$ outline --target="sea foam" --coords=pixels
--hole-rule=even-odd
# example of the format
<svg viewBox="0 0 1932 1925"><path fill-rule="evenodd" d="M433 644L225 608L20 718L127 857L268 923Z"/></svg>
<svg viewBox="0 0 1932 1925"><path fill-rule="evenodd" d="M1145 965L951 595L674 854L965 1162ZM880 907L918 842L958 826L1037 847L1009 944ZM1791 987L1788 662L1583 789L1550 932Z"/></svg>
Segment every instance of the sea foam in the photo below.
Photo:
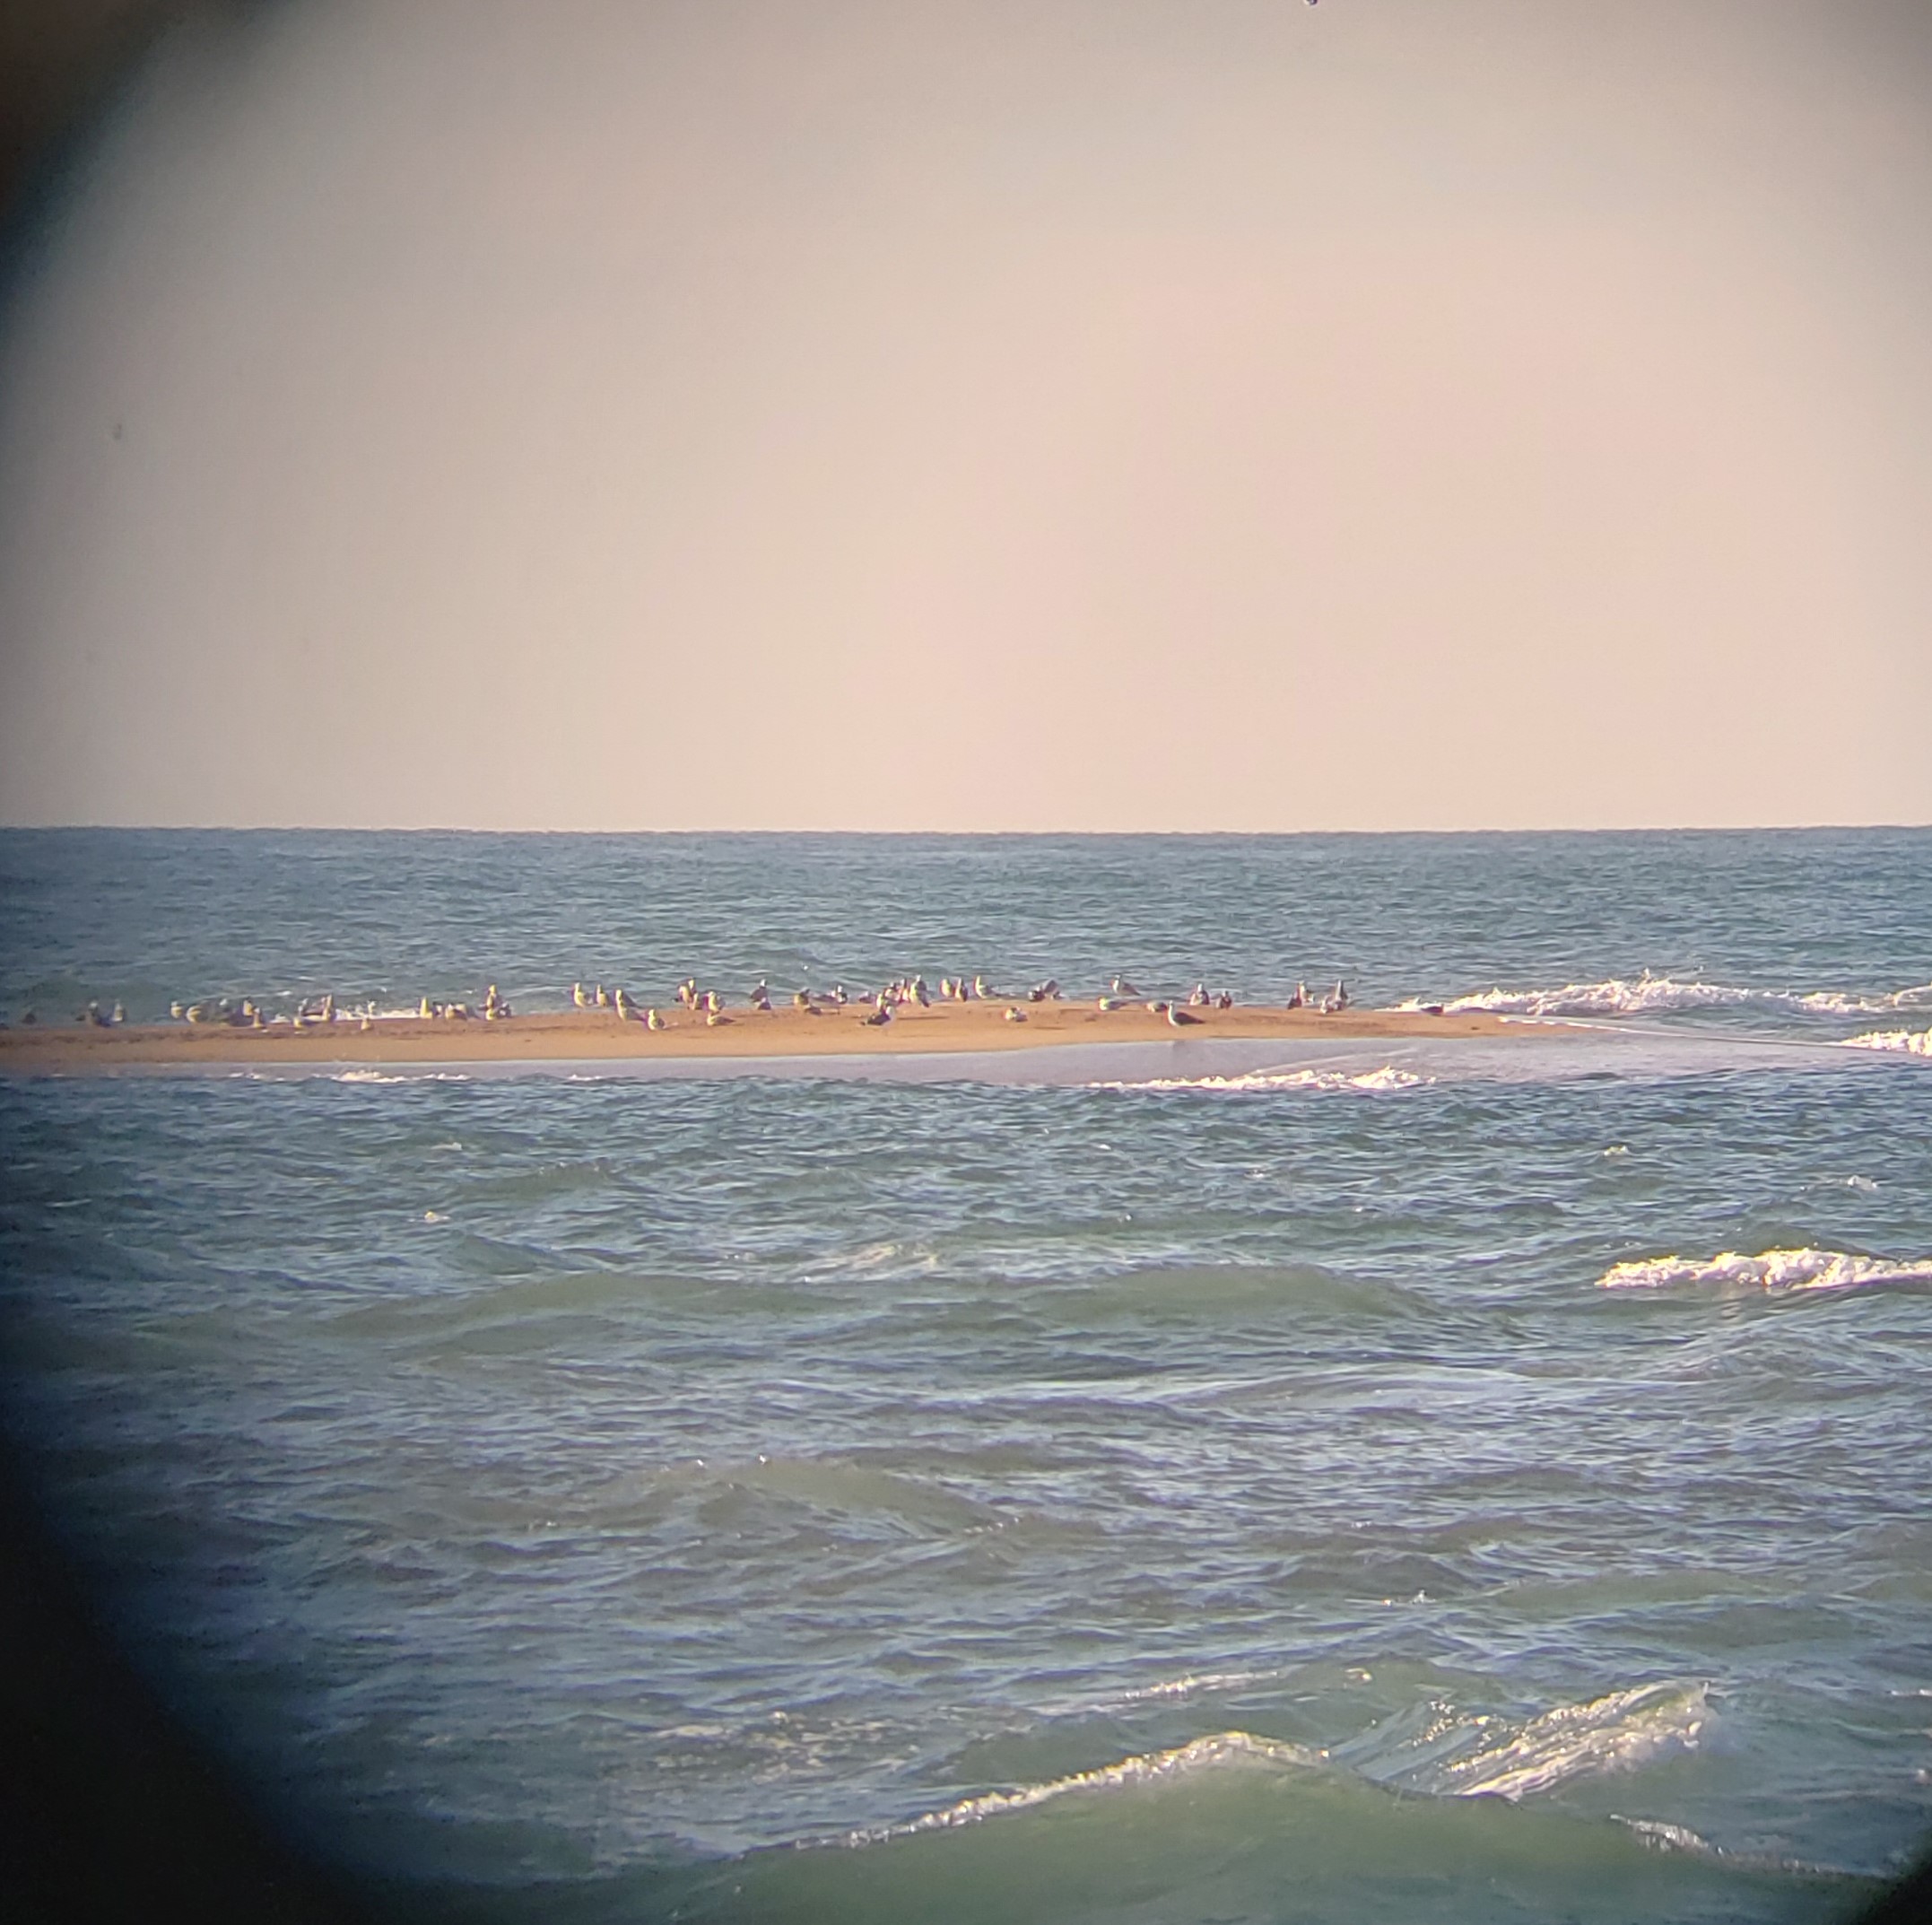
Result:
<svg viewBox="0 0 1932 1925"><path fill-rule="evenodd" d="M1600 1289L1635 1289L1706 1285L1762 1289L1768 1292L1838 1290L1888 1285L1932 1284L1932 1259L1902 1262L1807 1247L1771 1250L1751 1256L1727 1250L1706 1261L1673 1255L1615 1264L1597 1281Z"/></svg>

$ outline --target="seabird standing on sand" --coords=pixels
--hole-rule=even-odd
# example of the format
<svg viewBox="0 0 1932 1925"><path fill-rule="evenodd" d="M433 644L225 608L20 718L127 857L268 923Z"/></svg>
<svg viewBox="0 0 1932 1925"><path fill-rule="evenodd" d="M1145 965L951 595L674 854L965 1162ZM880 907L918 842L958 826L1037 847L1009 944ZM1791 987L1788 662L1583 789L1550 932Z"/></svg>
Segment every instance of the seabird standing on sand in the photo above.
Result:
<svg viewBox="0 0 1932 1925"><path fill-rule="evenodd" d="M1025 1023L1028 1019L1026 1014L1017 1006L1008 1006L1004 1012L1004 1020L1010 1023Z"/></svg>
<svg viewBox="0 0 1932 1925"><path fill-rule="evenodd" d="M579 1009L583 1009L588 1006L582 983L573 982L571 993L573 1006Z"/></svg>
<svg viewBox="0 0 1932 1925"><path fill-rule="evenodd" d="M668 1027L666 1020L660 1011L655 1007L647 1009L645 1020L647 1028L652 1031L663 1031Z"/></svg>
<svg viewBox="0 0 1932 1925"><path fill-rule="evenodd" d="M1169 1004L1166 1012L1166 1019L1171 1026L1180 1027L1197 1023L1200 1019L1186 1011L1179 1004Z"/></svg>

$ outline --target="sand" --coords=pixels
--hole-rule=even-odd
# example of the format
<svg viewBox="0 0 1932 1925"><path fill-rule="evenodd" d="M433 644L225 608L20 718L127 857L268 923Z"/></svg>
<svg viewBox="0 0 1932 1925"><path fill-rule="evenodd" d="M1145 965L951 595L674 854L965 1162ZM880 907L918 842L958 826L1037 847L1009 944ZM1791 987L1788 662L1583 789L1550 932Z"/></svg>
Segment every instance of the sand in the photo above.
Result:
<svg viewBox="0 0 1932 1925"><path fill-rule="evenodd" d="M210 1024L29 1027L0 1031L0 1074L73 1076L111 1073L124 1067L244 1067L254 1065L385 1065L912 1054L1033 1049L1060 1045L1212 1040L1297 1040L1559 1035L1574 1032L1566 1024L1513 1022L1477 1012L1439 1016L1410 1010L1349 1010L1336 1014L1256 1006L1193 1009L1181 1028L1139 1005L1102 1012L1093 1002L970 1002L902 1007L883 1028L866 1024L866 1006L729 1010L718 1025L681 1007L665 1011L670 1027L654 1032L637 1014L623 1019L606 1010L527 1015L500 1020L381 1017L364 1026L352 1016L297 1028L284 1022L256 1030ZM1008 1008L1022 1010L1024 1021L1007 1021Z"/></svg>

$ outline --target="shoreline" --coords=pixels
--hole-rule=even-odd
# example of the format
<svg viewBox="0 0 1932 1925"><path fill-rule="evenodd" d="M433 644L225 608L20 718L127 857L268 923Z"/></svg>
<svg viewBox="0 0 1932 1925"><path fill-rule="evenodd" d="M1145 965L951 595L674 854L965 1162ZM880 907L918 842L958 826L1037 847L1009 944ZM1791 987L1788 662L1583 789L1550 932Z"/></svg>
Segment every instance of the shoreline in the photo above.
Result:
<svg viewBox="0 0 1932 1925"><path fill-rule="evenodd" d="M1348 1010L1334 1014L1258 1006L1190 1009L1181 1027L1141 1006L1103 1011L1092 1003L948 1003L902 1008L883 1027L865 1022L863 1006L732 1011L716 1026L680 1007L660 1031L606 1010L535 1014L496 1020L392 1017L244 1028L222 1024L81 1025L0 1030L0 1076L94 1076L130 1069L246 1069L256 1067L361 1067L849 1057L857 1058L1025 1051L1057 1046L1232 1041L1410 1041L1423 1038L1546 1039L1577 1035L1579 1025L1473 1013L1440 1016L1411 1010Z"/></svg>

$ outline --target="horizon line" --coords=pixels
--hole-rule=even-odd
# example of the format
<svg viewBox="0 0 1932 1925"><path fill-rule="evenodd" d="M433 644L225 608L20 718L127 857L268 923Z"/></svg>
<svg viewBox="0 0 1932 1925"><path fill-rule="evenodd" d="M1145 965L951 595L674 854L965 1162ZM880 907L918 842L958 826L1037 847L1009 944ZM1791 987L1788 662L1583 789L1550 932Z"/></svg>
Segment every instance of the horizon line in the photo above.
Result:
<svg viewBox="0 0 1932 1925"><path fill-rule="evenodd" d="M1322 836L1440 836L1693 834L1697 835L1898 832L1932 829L1932 820L1874 822L1815 821L1810 822L1571 824L1267 828L970 828L942 826L879 828L829 825L645 826L491 825L428 823L376 823L283 821L257 822L0 822L0 833L385 834L539 836L751 836L1001 839L1284 839Z"/></svg>

